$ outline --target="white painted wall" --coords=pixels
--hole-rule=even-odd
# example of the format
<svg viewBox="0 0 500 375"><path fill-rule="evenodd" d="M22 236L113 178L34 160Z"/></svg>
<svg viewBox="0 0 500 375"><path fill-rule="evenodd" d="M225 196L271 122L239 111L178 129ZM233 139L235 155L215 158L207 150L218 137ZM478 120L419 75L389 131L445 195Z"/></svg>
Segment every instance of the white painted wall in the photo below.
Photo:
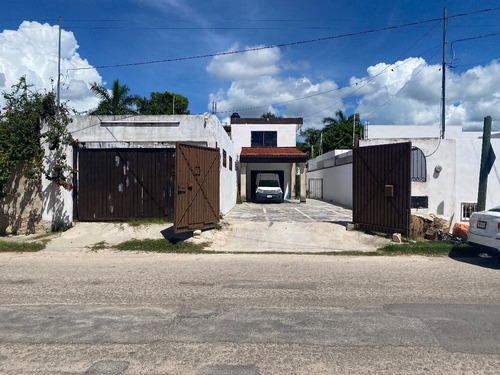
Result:
<svg viewBox="0 0 500 375"><path fill-rule="evenodd" d="M291 169L292 163L247 163L246 176L246 193L247 199L250 199L252 195L252 190L256 188L251 186L251 172L257 170L274 171L274 170L278 171L280 170L284 171L284 180L282 188L284 194L284 198L291 197Z"/></svg>
<svg viewBox="0 0 500 375"><path fill-rule="evenodd" d="M236 202L236 169L234 165L237 159L233 144L216 116L207 114L201 115L145 116L77 116L69 126L69 131L78 142L85 143L87 147L103 148L166 147L175 147L176 141L189 142L209 147L219 147L221 152L220 181L220 205L221 215L229 212ZM73 215L72 193L56 187L51 181L43 180L42 198L44 203L43 220L49 221L58 225L67 225L72 221ZM233 171L222 167L222 150L226 150L228 163L231 156L233 162ZM67 161L71 165L73 160L72 149L67 149ZM50 161L45 161L48 166Z"/></svg>
<svg viewBox="0 0 500 375"><path fill-rule="evenodd" d="M457 134L457 139L421 139L417 138L409 139L372 139L360 141L361 146L411 141L413 146L420 148L426 156L427 164L427 182L412 182L412 196L429 196L429 209L411 210L414 212L431 213L453 218L453 223L462 221L461 203L476 203L477 201L482 143L481 132L464 132L464 134ZM488 186L486 204L486 209L500 205L500 169L498 159L493 166L488 179ZM496 155L500 156L500 139L492 138L491 143ZM443 168L439 174L434 170L438 164Z"/></svg>
<svg viewBox="0 0 500 375"><path fill-rule="evenodd" d="M328 167L321 169L307 171L307 178L308 182L307 185L309 188L309 180L315 178L319 178L323 180L323 200L329 201L347 207L352 207L352 163L339 166Z"/></svg>
<svg viewBox="0 0 500 375"><path fill-rule="evenodd" d="M428 196L428 209L413 209L412 212L425 214L430 213L451 217L456 211L455 205L456 199L455 189L456 169L456 140L450 139L444 139L444 140L427 138L417 139L398 139L392 138L388 139L373 139L360 141L360 146L370 146L411 141L413 146L421 149L426 158L427 169L426 178L426 182L411 182L411 196ZM440 173L435 172L435 167L439 164L442 168Z"/></svg>
<svg viewBox="0 0 500 375"><path fill-rule="evenodd" d="M231 124L231 135L237 155L241 153L242 147L251 147L251 131L277 131L277 147L296 147L296 134L297 124Z"/></svg>

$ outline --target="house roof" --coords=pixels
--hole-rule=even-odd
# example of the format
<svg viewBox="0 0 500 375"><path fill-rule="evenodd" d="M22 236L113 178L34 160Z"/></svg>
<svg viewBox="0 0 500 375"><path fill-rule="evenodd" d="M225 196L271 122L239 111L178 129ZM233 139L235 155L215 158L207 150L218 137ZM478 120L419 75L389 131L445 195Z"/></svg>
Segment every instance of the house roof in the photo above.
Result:
<svg viewBox="0 0 500 375"><path fill-rule="evenodd" d="M303 125L303 118L231 118L230 121L231 125L244 124L288 124L286 125L295 124Z"/></svg>
<svg viewBox="0 0 500 375"><path fill-rule="evenodd" d="M243 147L240 154L240 162L288 162L303 162L307 161L307 155L303 152L293 147Z"/></svg>

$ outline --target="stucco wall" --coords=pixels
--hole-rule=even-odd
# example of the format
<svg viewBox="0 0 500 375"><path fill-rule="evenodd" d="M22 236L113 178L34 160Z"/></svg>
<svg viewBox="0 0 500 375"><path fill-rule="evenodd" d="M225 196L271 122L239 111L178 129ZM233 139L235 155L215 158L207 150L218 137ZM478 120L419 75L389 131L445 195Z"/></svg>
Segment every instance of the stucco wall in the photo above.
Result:
<svg viewBox="0 0 500 375"><path fill-rule="evenodd" d="M233 141L236 153L240 155L242 147L251 147L251 131L277 131L277 147L296 147L296 124L231 124L231 137Z"/></svg>
<svg viewBox="0 0 500 375"><path fill-rule="evenodd" d="M309 179L319 178L323 180L323 200L329 201L348 207L352 207L352 163L339 166L328 167L320 169L307 171L308 188L309 188Z"/></svg>
<svg viewBox="0 0 500 375"><path fill-rule="evenodd" d="M42 221L42 208L41 185L40 180L29 179L25 177L24 163L20 163L17 168L13 171L12 176L6 185L4 190L10 192L6 197L0 200L0 234L20 234L24 235L36 233L40 229L45 230L49 228Z"/></svg>
<svg viewBox="0 0 500 375"><path fill-rule="evenodd" d="M412 182L412 196L429 196L429 209L412 210L413 212L432 213L452 218L454 223L462 220L461 203L476 203L478 192L482 139L473 138L473 134L469 133L465 136L461 136L456 139L421 139L417 138L411 139L372 139L360 142L361 145L371 145L398 142L411 141L413 146L420 148L426 157L427 165L427 182ZM500 205L500 170L497 160L493 166L488 179L488 185L486 207L488 208ZM492 139L491 143L496 155L500 155L500 139ZM435 167L441 165L442 169L438 174ZM480 133L475 132L474 136Z"/></svg>
<svg viewBox="0 0 500 375"><path fill-rule="evenodd" d="M220 206L221 214L225 214L236 204L236 169L222 168L222 151L226 150L228 162L230 157L236 162L236 155L233 144L215 115L175 115L173 116L77 116L69 126L69 130L73 136L80 143L85 143L85 147L96 148L175 147L176 141L189 142L209 147L219 147L221 152L220 181ZM67 225L73 220L73 204L72 193L57 187L49 181L42 180L43 219L61 226ZM67 149L67 161L72 164L73 157L71 149ZM45 163L50 166L50 156Z"/></svg>

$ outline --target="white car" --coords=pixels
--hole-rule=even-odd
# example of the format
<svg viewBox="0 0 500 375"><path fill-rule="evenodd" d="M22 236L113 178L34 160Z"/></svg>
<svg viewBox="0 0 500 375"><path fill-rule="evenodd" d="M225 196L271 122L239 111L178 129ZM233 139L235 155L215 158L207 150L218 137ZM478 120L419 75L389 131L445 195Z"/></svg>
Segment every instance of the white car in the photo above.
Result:
<svg viewBox="0 0 500 375"><path fill-rule="evenodd" d="M281 202L283 199L283 192L281 188L278 174L274 173L258 173L256 180L256 201L274 201Z"/></svg>
<svg viewBox="0 0 500 375"><path fill-rule="evenodd" d="M491 209L485 211L477 212L471 214L469 227L467 236L467 240L469 244L489 250L496 254L500 254L500 205Z"/></svg>

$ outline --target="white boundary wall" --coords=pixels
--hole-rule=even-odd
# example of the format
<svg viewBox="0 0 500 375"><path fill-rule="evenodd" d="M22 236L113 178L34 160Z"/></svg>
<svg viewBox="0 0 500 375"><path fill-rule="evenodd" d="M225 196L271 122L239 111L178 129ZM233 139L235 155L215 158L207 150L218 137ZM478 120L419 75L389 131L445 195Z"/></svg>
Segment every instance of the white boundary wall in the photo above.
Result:
<svg viewBox="0 0 500 375"><path fill-rule="evenodd" d="M309 179L322 179L323 193L323 200L328 201L347 207L352 207L352 154L351 150L334 150L307 161L307 190L310 186ZM336 165L342 160L342 165Z"/></svg>
<svg viewBox="0 0 500 375"><path fill-rule="evenodd" d="M173 148L178 141L191 143L214 148L219 146L221 155L220 176L220 208L221 214L226 214L235 206L237 194L236 187L236 156L234 145L216 116L207 114L203 115L144 116L77 116L69 126L69 131L79 143L85 143L88 148ZM65 226L72 222L73 215L73 204L72 193L57 187L45 178L42 182L43 213L41 218L58 226ZM72 149L68 148L67 157L68 164L72 165L73 157ZM222 167L223 157L223 149L227 153L227 168ZM229 171L229 157L232 158L233 168ZM50 165L50 161L46 160L46 165Z"/></svg>

